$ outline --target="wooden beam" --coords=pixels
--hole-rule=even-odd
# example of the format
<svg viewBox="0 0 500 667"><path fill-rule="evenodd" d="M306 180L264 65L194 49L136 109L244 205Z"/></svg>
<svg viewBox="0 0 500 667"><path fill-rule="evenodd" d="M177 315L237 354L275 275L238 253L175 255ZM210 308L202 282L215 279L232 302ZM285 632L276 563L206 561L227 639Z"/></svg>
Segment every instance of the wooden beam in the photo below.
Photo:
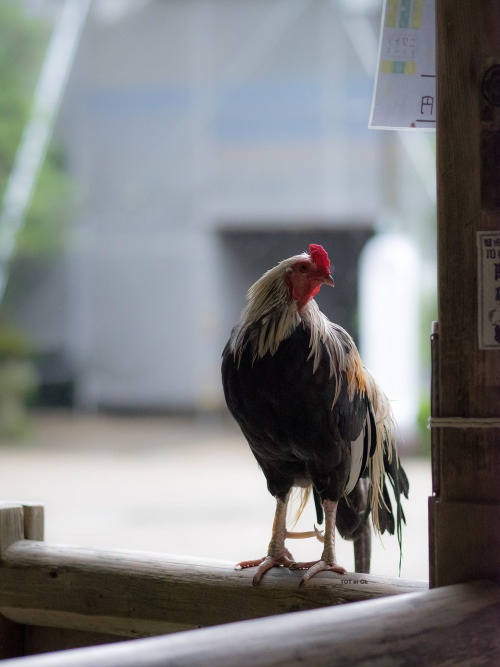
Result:
<svg viewBox="0 0 500 667"><path fill-rule="evenodd" d="M215 561L205 561L143 552L98 550L32 541L17 541L3 555L0 572L0 614L19 623L104 633L129 637L143 637L261 617L423 590L428 588L427 582L414 582L371 575L322 573L318 575L304 587L297 588L302 573L280 568L269 572L258 587L252 587L253 571L235 571L231 564Z"/></svg>
<svg viewBox="0 0 500 667"><path fill-rule="evenodd" d="M474 664L497 664L500 651L500 635L497 630L500 611L500 587L488 582L471 582L412 594L250 621L112 645L67 651L18 660L15 667L135 667L142 664L151 667L190 667L197 664L206 667L256 667L313 665L317 667L343 667L347 665L425 665L429 667L448 665L467 667Z"/></svg>
<svg viewBox="0 0 500 667"><path fill-rule="evenodd" d="M24 635L22 627L0 615L0 661L4 661L5 659L12 658L24 655Z"/></svg>
<svg viewBox="0 0 500 667"><path fill-rule="evenodd" d="M484 579L492 576L500 571L500 550L495 540L497 536L497 528L500 524L500 506L487 506L480 504L453 502L443 502L437 501L433 509L436 522L441 529L435 533L435 546L437 554L456 554L460 561L459 565L455 565L452 571L453 578L460 572L462 580L470 580L475 575L481 574ZM446 582L451 578L446 572L440 572L440 582ZM483 518L485 514L492 525L486 526ZM462 527L464 534L456 531L457 524ZM478 560L477 553L483 553L487 556ZM478 526L486 529L478 531Z"/></svg>
<svg viewBox="0 0 500 667"><path fill-rule="evenodd" d="M497 0L436 0L437 84L438 302L437 395L434 402L439 411L432 416L454 420L445 427L434 425L433 461L439 468L433 475L434 498L430 503L431 586L437 586L489 576L500 577L498 562L491 554L500 552L500 524L498 520L500 501L500 429L487 427L461 428L470 424L469 419L500 419L500 349L482 349L478 329L481 300L478 296L478 232L500 232L500 78L491 75L500 71L500 14Z"/></svg>
<svg viewBox="0 0 500 667"><path fill-rule="evenodd" d="M24 539L24 518L22 505L13 503L2 503L0 506L0 560L4 555L10 546L20 540ZM5 617L0 613L0 660L19 656L23 654L23 627Z"/></svg>
<svg viewBox="0 0 500 667"><path fill-rule="evenodd" d="M23 539L43 539L43 508L40 504L32 503L13 503L1 502L0 507L0 561L12 545ZM8 619L0 613L0 660L19 656L25 653L25 627Z"/></svg>
<svg viewBox="0 0 500 667"><path fill-rule="evenodd" d="M24 514L22 505L14 503L2 503L0 506L0 557L3 557L9 547L16 542L24 539Z"/></svg>

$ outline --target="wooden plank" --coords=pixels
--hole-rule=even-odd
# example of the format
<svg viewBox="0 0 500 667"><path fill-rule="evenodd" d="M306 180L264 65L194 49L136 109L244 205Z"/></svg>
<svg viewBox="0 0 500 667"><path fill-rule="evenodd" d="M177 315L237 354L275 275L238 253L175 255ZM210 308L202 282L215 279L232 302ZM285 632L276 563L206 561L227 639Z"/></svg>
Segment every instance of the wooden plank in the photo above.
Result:
<svg viewBox="0 0 500 667"><path fill-rule="evenodd" d="M438 322L433 322L430 342L431 352L431 381L430 404L432 417L441 417L439 405L439 341ZM439 495L440 491L440 473L441 469L440 456L441 452L440 439L440 430L433 428L431 431L431 459L432 487L434 494Z"/></svg>
<svg viewBox="0 0 500 667"><path fill-rule="evenodd" d="M0 503L0 557L2 557L10 546L17 541L24 539L24 516L22 504L8 503Z"/></svg>
<svg viewBox="0 0 500 667"><path fill-rule="evenodd" d="M24 531L23 508L21 504L9 503L0 503L0 559L4 556L8 548L16 542L23 539L24 535ZM0 660L13 657L19 656L23 654L23 628L17 624L6 618L0 612Z"/></svg>
<svg viewBox="0 0 500 667"><path fill-rule="evenodd" d="M494 429L458 429L452 434L441 434L441 462L440 481L441 489L440 498L444 501L461 501L468 500L479 503L495 505L500 505L500 430ZM498 408L500 410L500 402Z"/></svg>
<svg viewBox="0 0 500 667"><path fill-rule="evenodd" d="M441 529L434 534L436 554L457 554L453 569L438 568L436 579L436 586L444 586L454 583L458 580L463 582L471 580L474 575L478 575L482 578L496 578L500 569L500 551L497 547L500 543L500 506L477 504L461 502L442 502L437 500L434 504L433 511L434 521Z"/></svg>
<svg viewBox="0 0 500 667"><path fill-rule="evenodd" d="M204 561L142 552L97 550L31 541L21 541L11 546L3 557L0 581L0 612L11 620L22 623L100 632L131 637L141 637L326 606L428 589L427 582L413 582L372 575L321 573L304 587L298 588L301 572L280 568L269 572L259 586L254 588L251 583L253 571L234 571L232 565L215 561Z"/></svg>
<svg viewBox="0 0 500 667"><path fill-rule="evenodd" d="M46 627L27 625L24 630L23 655L31 655L91 646L94 646L124 641L130 641L130 639L101 633L91 632L61 628Z"/></svg>
<svg viewBox="0 0 500 667"><path fill-rule="evenodd" d="M497 350L480 350L478 344L477 311L477 264L476 231L500 230L500 209L484 211L481 187L483 168L480 149L482 125L480 115L482 100L482 76L485 59L496 55L500 63L500 14L497 0L464 0L458 4L455 0L440 0L436 3L438 112L437 141L439 337L439 403L441 416L480 417L497 417L500 403L500 356Z"/></svg>
<svg viewBox="0 0 500 667"><path fill-rule="evenodd" d="M435 587L437 578L436 573L436 547L435 540L436 536L435 525L435 503L439 500L435 497L429 497L428 502L428 520L429 542L428 549L429 547L429 583L431 587Z"/></svg>
<svg viewBox="0 0 500 667"><path fill-rule="evenodd" d="M330 667L388 665L405 667L410 664L429 667L449 665L466 667L497 664L500 651L500 634L497 629L500 612L500 588L490 582L471 582L418 593L244 622L161 637L21 659L14 664L19 667L135 667L142 664L151 667L190 667L197 664L206 667L292 667L300 665L326 666Z"/></svg>
<svg viewBox="0 0 500 667"><path fill-rule="evenodd" d="M436 402L440 417L461 418L500 418L500 350L480 349L478 331L478 287L477 232L500 230L499 166L500 106L485 95L485 75L494 64L500 64L500 14L497 0L462 0L438 0L436 4L438 231L438 381ZM470 579L478 579L484 570L484 553L478 552L483 541L479 535L470 536L462 533L465 525L474 533L487 530L490 536L490 548L498 553L500 549L498 531L493 530L500 503L500 430L496 428L447 428L439 428L438 437L433 437L433 461L439 465L438 475L433 474L433 490L440 505L431 505L434 534L428 540L435 553L430 553L432 586L463 580L465 571ZM466 516L467 503L482 505L482 520L474 524L475 508ZM461 537L461 542L448 537L453 533ZM448 501L454 506L449 510L442 509ZM461 503L461 511L457 512L455 503Z"/></svg>
<svg viewBox="0 0 500 667"><path fill-rule="evenodd" d="M24 655L23 642L24 644L24 635L22 627L0 615L0 660L2 661L8 658L12 658Z"/></svg>

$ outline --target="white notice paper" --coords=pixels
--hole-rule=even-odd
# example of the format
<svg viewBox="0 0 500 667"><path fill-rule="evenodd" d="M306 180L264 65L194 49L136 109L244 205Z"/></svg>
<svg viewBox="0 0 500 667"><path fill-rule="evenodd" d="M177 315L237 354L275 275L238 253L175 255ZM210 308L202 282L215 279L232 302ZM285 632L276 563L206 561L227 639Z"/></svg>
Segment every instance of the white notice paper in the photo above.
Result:
<svg viewBox="0 0 500 667"><path fill-rule="evenodd" d="M478 319L479 349L500 349L500 232L482 232L477 232L478 266Z"/></svg>
<svg viewBox="0 0 500 667"><path fill-rule="evenodd" d="M379 50L379 59L369 127L373 129L436 129L435 19L435 0L384 0Z"/></svg>

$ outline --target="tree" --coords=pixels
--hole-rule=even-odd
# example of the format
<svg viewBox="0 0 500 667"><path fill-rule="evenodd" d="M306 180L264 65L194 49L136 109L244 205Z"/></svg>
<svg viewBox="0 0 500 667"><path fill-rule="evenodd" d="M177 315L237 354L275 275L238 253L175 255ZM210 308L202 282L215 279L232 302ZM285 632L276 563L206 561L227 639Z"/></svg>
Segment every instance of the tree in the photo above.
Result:
<svg viewBox="0 0 500 667"><path fill-rule="evenodd" d="M0 194L4 192L27 119L35 85L43 60L50 35L51 25L26 13L21 3L10 0L0 0ZM16 249L18 256L37 257L51 255L61 249L65 236L64 232L68 216L67 203L70 195L69 180L64 168L64 158L62 150L53 143L48 151L24 225L16 240Z"/></svg>
<svg viewBox="0 0 500 667"><path fill-rule="evenodd" d="M31 359L36 351L29 338L16 324L12 315L16 303L23 298L22 289L16 289L16 278L34 264L49 264L63 245L68 218L69 180L65 172L63 152L52 143L47 153L24 224L17 234L15 252L10 268L11 278L4 298L0 295L0 420L0 437L16 438L25 435L28 423L25 409L27 400L37 385L37 376ZM22 3L9 0L0 0L0 195L3 196L28 117L34 90L50 36L51 25L26 13Z"/></svg>

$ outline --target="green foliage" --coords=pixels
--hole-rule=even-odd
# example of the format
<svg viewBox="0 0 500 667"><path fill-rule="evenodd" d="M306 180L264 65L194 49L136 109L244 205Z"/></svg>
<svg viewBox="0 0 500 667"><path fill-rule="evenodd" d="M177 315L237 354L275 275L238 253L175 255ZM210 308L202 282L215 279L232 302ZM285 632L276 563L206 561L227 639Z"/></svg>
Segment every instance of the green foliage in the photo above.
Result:
<svg viewBox="0 0 500 667"><path fill-rule="evenodd" d="M22 3L9 0L0 0L0 193L4 192L27 119L37 78L43 61L50 36L50 26L28 15L23 11ZM70 182L64 168L64 157L60 148L51 144L42 168L25 222L16 239L17 256L30 257L49 256L61 250L65 243L71 195Z"/></svg>
<svg viewBox="0 0 500 667"><path fill-rule="evenodd" d="M421 398L417 420L420 438L419 439L420 446L417 454L421 456L430 458L431 452L431 442L430 431L428 428L428 421L430 414L430 400L429 393L425 393Z"/></svg>
<svg viewBox="0 0 500 667"><path fill-rule="evenodd" d="M17 360L29 358L33 352L33 348L28 338L23 332L13 325L0 319L0 363L15 359Z"/></svg>
<svg viewBox="0 0 500 667"><path fill-rule="evenodd" d="M33 349L29 340L21 330L7 322L0 320L0 441L18 441L24 439L29 432L30 424L27 408L29 401L35 396L38 385L38 376L31 358Z"/></svg>
<svg viewBox="0 0 500 667"><path fill-rule="evenodd" d="M51 32L51 26L27 14L22 3L16 0L0 0L0 197L4 193L29 115L36 83L45 55ZM65 241L69 216L68 203L70 199L71 189L64 167L64 155L53 143L49 149L37 181L33 198L22 227L16 237L16 258L28 258L48 262L53 254L61 250ZM26 407L36 392L38 378L33 361L35 351L30 341L20 329L8 322L5 316L10 307L7 298L0 305L0 439L20 439L28 432L29 422Z"/></svg>
<svg viewBox="0 0 500 667"><path fill-rule="evenodd" d="M48 27L38 21L27 17L20 2L1 0L0 5L0 193L4 191L30 107L34 86L42 63L48 36Z"/></svg>
<svg viewBox="0 0 500 667"><path fill-rule="evenodd" d="M49 148L25 222L17 237L17 256L28 257L44 256L49 258L62 250L65 246L69 232L68 223L72 194L70 178L64 169L62 150L52 143Z"/></svg>

